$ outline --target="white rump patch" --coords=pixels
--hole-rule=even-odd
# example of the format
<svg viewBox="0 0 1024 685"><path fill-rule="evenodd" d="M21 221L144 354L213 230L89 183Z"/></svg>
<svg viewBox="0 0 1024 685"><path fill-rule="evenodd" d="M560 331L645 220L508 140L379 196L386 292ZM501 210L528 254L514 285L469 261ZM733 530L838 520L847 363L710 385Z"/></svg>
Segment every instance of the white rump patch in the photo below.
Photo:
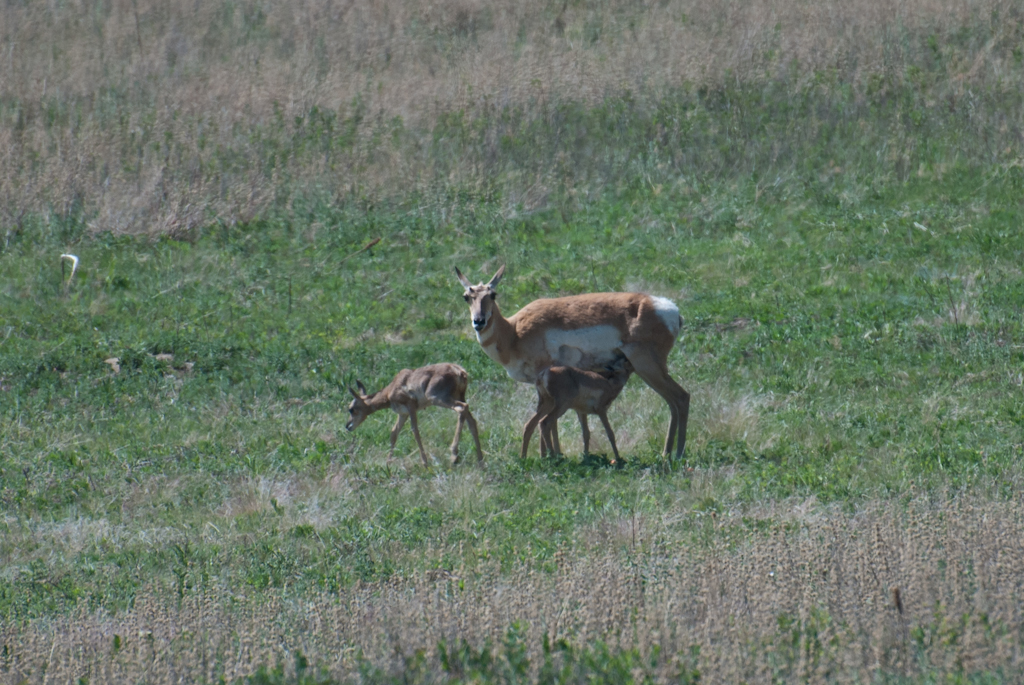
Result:
<svg viewBox="0 0 1024 685"><path fill-rule="evenodd" d="M680 317L679 310L676 304L667 298L656 296L650 296L657 314L664 323L674 338L680 333Z"/></svg>

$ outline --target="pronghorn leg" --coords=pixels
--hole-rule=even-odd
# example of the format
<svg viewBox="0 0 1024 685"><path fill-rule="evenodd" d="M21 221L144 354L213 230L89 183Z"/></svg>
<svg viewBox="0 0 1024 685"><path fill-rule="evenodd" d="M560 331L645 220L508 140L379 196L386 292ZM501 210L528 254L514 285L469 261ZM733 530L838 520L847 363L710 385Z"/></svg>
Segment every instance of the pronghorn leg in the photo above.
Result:
<svg viewBox="0 0 1024 685"><path fill-rule="evenodd" d="M474 441L477 456L478 464L483 464L483 455L480 442L477 422L466 406L461 414L464 418L468 426Z"/></svg>
<svg viewBox="0 0 1024 685"><path fill-rule="evenodd" d="M468 425L475 444L478 463L483 463L483 457L478 432L477 424L466 403L461 401L456 401L453 408L459 418L453 443L451 449L453 465L459 463L458 448L462 427L464 423Z"/></svg>
<svg viewBox="0 0 1024 685"><path fill-rule="evenodd" d="M623 351L633 366L636 373L668 403L670 412L670 424L666 438L663 455L672 459L672 450L678 430L680 409L679 398L666 381L671 381L664 364L644 346L624 346Z"/></svg>
<svg viewBox="0 0 1024 685"><path fill-rule="evenodd" d="M614 455L613 465L618 465L624 463L618 452L616 443L614 433L607 418L607 412L601 412L598 415L604 427Z"/></svg>
<svg viewBox="0 0 1024 685"><path fill-rule="evenodd" d="M583 412L576 411L581 426L583 445L583 451L584 455L590 454L589 446L590 442L590 432L588 423L587 414Z"/></svg>
<svg viewBox="0 0 1024 685"><path fill-rule="evenodd" d="M547 415L554 407L547 397L538 391L538 403L537 408L534 414L524 426L522 447L521 452L521 459L525 459L527 454L530 441L535 430L543 417ZM546 448L550 450L550 445L547 445L544 432L541 430L540 439L540 453L543 458Z"/></svg>
<svg viewBox="0 0 1024 685"><path fill-rule="evenodd" d="M638 375L668 403L671 415L670 425L665 444L664 457L673 458L672 449L675 444L675 458L680 458L684 455L689 405L689 394L670 377L666 364L647 346L636 344L623 345L622 350Z"/></svg>
<svg viewBox="0 0 1024 685"><path fill-rule="evenodd" d="M418 446L421 457L425 465L429 468L431 464L425 451L418 428L417 414L415 409L410 409L409 414L409 420L411 428Z"/></svg>
<svg viewBox="0 0 1024 685"><path fill-rule="evenodd" d="M390 446L389 459L393 458L397 439L398 436L407 419L407 415L403 414L399 414L391 432L390 439Z"/></svg>
<svg viewBox="0 0 1024 685"><path fill-rule="evenodd" d="M546 441L549 455L553 457L556 455L562 455L563 453L560 446L557 429L557 423L559 418L565 413L565 409L558 409L556 406L555 410L547 414L541 421L542 434Z"/></svg>
<svg viewBox="0 0 1024 685"><path fill-rule="evenodd" d="M451 454L451 461L452 465L458 464L460 460L458 450L462 429L465 422L465 403L457 403L452 408L457 415L457 421L454 438L450 448Z"/></svg>
<svg viewBox="0 0 1024 685"><path fill-rule="evenodd" d="M552 413L548 431L549 439L549 448L551 451L552 456L557 455L562 455L563 453L560 443L558 432L558 420L564 412L562 412L555 415Z"/></svg>
<svg viewBox="0 0 1024 685"><path fill-rule="evenodd" d="M556 443L552 437L553 430L557 439L557 421L544 423L543 419L548 417L550 413L544 415L541 422L541 442L540 451L542 457L552 458L559 453Z"/></svg>
<svg viewBox="0 0 1024 685"><path fill-rule="evenodd" d="M538 409L527 422L524 427L521 452L521 459L526 459L529 444L533 434L538 424L543 417L542 413ZM546 446L545 436L541 430L540 441L540 450L542 457Z"/></svg>
<svg viewBox="0 0 1024 685"><path fill-rule="evenodd" d="M676 385L681 393L680 402L680 419L677 431L678 440L677 447L676 458L681 460L684 455L685 446L687 431L690 397L690 393L677 384Z"/></svg>
<svg viewBox="0 0 1024 685"><path fill-rule="evenodd" d="M543 417L540 424L541 432L541 444L542 442L541 453L541 457L554 457L556 453L556 448L552 436L552 424L557 425L557 420L552 420L552 414L548 414Z"/></svg>

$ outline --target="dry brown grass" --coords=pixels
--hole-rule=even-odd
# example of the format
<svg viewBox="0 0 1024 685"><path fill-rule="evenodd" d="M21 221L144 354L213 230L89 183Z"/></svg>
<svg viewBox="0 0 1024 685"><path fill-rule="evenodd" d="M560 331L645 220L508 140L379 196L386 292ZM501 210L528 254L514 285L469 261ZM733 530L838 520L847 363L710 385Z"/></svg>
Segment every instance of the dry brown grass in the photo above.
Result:
<svg viewBox="0 0 1024 685"><path fill-rule="evenodd" d="M1019 673L1024 619L1019 570L1024 562L1024 509L1019 502L931 501L920 499L906 505L880 504L849 514L813 503L767 505L762 512L705 514L708 544L659 547L629 561L605 552L589 557L558 557L555 573L433 572L410 579L356 586L337 595L299 596L287 591L243 596L212 587L177 598L171 591L152 590L139 597L133 610L115 617L81 608L68 617L0 627L0 679L4 682L69 682L83 677L94 683L138 681L165 683L241 676L299 650L337 675L355 676L357 652L382 668L402 669L402 657L424 648L429 660L438 641L498 642L512 622L524 623L529 654L536 664L543 633L581 645L598 640L648 653L659 644L658 680L669 681L678 667L676 656L699 644L702 682L771 682L774 677L812 681L865 682L883 673L908 675L1000 670ZM609 522L602 535L619 543L643 534L644 521Z"/></svg>
<svg viewBox="0 0 1024 685"><path fill-rule="evenodd" d="M639 5L629 0L602 3L445 0L430 5L360 0L340 5L327 0L292 3L205 3L114 0L110 3L5 3L0 12L4 48L0 60L0 218L7 241L38 211L57 218L84 215L96 231L185 234L214 217L229 222L250 218L276 200L287 183L315 185L337 196L385 194L397 187L424 189L453 182L481 182L486 171L469 162L463 167L439 166L427 132L440 114L463 110L472 119L507 107L569 101L593 103L623 91L655 95L682 84L709 85L828 73L860 87L877 77L876 87L891 88L907 79L907 66L921 61L921 35L937 35L949 73L935 97L948 96L950 106L976 88L1021 88L1011 49L1019 37L1019 6L1011 0L861 0L806 3L796 0L669 1ZM309 149L320 134L297 131L296 117L309 118L312 108L336 116L334 136L352 133L349 143L335 150ZM545 201L548 180L528 177L509 189L510 202L528 207ZM989 40L945 44L960 27L987 22L994 12L1001 17ZM372 132L398 136L401 145L371 144ZM477 143L499 156L498 140Z"/></svg>

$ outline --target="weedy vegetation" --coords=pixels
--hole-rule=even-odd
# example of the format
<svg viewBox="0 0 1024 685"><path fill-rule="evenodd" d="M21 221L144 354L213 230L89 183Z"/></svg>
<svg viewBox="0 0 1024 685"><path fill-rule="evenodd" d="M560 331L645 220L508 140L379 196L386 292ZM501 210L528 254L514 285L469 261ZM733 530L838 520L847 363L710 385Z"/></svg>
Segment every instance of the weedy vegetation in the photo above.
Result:
<svg viewBox="0 0 1024 685"><path fill-rule="evenodd" d="M1021 605L1024 429L1024 10L1005 0L622 2L257 3L257 2L6 3L0 10L0 682L340 682L1018 682L1024 633ZM634 379L608 412L626 468L613 469L600 431L588 456L571 421L561 430L563 457L518 459L522 426L536 405L534 388L513 382L476 344L453 266L486 279L506 263L500 303L507 315L537 297L638 289L677 301L685 319L670 370L693 395L685 461L659 457L668 417L663 401ZM398 371L444 360L465 367L486 465L443 463L455 415L424 411L419 428L437 463L425 467L408 432L388 459L390 418L372 416L354 433L344 432L350 385L384 386Z"/></svg>

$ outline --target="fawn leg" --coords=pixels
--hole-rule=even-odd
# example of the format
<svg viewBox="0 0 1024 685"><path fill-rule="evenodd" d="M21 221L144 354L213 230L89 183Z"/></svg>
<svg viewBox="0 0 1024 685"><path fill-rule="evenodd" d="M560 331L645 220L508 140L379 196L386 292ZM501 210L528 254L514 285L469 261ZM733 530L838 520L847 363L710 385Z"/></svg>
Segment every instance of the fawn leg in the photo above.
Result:
<svg viewBox="0 0 1024 685"><path fill-rule="evenodd" d="M583 412L576 411L580 423L582 434L584 455L590 454L589 446L590 442L590 432L588 423L587 414Z"/></svg>
<svg viewBox="0 0 1024 685"><path fill-rule="evenodd" d="M391 432L390 439L390 446L389 459L393 458L396 443L398 435L399 434L407 419L407 415L400 413Z"/></svg>
<svg viewBox="0 0 1024 685"><path fill-rule="evenodd" d="M521 460L526 458L530 441L535 430L542 417L541 411L536 411L527 422L524 427L521 452ZM543 457L545 447L545 438L542 430L540 438L540 450Z"/></svg>
<svg viewBox="0 0 1024 685"><path fill-rule="evenodd" d="M410 425L417 443L424 464L429 468L431 464L425 451L423 445L418 428L416 409L410 409L409 418Z"/></svg>
<svg viewBox="0 0 1024 685"><path fill-rule="evenodd" d="M483 455L480 441L478 433L478 424L466 405L461 414L468 426L474 441L477 455L478 464L483 464Z"/></svg>
<svg viewBox="0 0 1024 685"><path fill-rule="evenodd" d="M625 462L621 458L617 449L614 433L607 418L606 412L602 412L598 414L603 424L614 454L613 465L624 464Z"/></svg>
<svg viewBox="0 0 1024 685"><path fill-rule="evenodd" d="M537 408L534 414L524 426L523 441L521 452L521 459L525 459L528 451L529 443L538 424L554 407L550 399L543 394L538 390L538 403ZM542 430L540 436L540 453L543 458L546 449L550 450L551 446L546 443L544 430Z"/></svg>
<svg viewBox="0 0 1024 685"><path fill-rule="evenodd" d="M458 450L461 434L465 420L464 416L465 408L465 403L457 403L450 408L457 414L457 422L454 437L450 449L452 460L452 465L458 464L460 460Z"/></svg>

